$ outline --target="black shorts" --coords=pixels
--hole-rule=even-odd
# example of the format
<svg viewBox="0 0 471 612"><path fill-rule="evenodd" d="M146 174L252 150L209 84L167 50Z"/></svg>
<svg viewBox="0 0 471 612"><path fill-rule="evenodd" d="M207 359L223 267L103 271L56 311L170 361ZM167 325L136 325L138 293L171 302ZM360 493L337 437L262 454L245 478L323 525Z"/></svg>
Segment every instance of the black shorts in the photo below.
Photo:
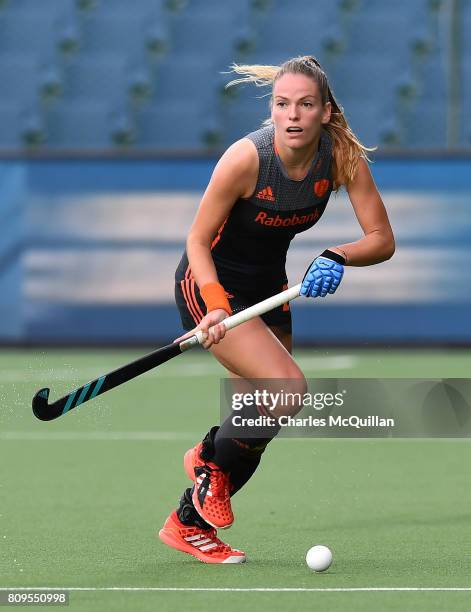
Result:
<svg viewBox="0 0 471 612"><path fill-rule="evenodd" d="M231 307L234 314L282 291L287 288L287 279L285 273L276 275L270 274L260 275L246 274L216 265L219 280L226 292ZM188 331L198 325L206 312L206 308L198 287L191 273L186 257L184 255L177 269L175 276L175 298L181 319L183 328ZM277 327L290 334L292 329L290 308L288 302L262 315L261 319L270 327Z"/></svg>

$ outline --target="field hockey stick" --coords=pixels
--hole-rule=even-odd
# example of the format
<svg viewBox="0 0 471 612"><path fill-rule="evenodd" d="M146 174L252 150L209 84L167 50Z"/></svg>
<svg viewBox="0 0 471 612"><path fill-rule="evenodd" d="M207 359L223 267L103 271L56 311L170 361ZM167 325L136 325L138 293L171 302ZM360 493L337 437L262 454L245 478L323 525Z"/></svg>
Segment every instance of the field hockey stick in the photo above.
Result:
<svg viewBox="0 0 471 612"><path fill-rule="evenodd" d="M166 362L189 349L201 344L203 340L203 332L199 329L194 335L179 342L172 343L96 379L72 391L49 405L48 401L50 392L50 388L43 388L36 393L32 401L33 414L40 420L49 421L57 418L86 402ZM227 331L288 302L299 296L301 283L288 289L225 319L222 321Z"/></svg>

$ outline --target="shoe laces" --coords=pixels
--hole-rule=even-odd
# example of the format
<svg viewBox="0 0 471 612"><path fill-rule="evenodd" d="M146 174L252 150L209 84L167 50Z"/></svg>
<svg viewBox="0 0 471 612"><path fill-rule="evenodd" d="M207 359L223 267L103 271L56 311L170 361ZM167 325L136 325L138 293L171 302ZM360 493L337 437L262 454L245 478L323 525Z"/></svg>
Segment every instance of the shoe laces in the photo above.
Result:
<svg viewBox="0 0 471 612"><path fill-rule="evenodd" d="M217 546L209 550L208 552L230 553L234 550L228 545L223 542L216 536L216 532L214 532L214 534L212 538L212 543L218 544L217 545Z"/></svg>
<svg viewBox="0 0 471 612"><path fill-rule="evenodd" d="M211 489L212 492L215 497L227 497L229 494L229 479L228 475L218 468L212 468L209 466L205 466L208 471L208 475L210 479Z"/></svg>

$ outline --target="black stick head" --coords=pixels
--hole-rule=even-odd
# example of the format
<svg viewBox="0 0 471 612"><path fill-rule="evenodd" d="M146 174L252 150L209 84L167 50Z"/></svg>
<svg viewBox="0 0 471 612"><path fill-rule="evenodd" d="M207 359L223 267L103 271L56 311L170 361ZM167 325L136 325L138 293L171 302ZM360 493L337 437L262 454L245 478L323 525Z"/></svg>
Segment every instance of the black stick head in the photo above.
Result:
<svg viewBox="0 0 471 612"><path fill-rule="evenodd" d="M47 421L51 419L48 408L48 401L50 390L49 388L43 388L37 392L33 398L32 403L32 407L34 415L39 419Z"/></svg>

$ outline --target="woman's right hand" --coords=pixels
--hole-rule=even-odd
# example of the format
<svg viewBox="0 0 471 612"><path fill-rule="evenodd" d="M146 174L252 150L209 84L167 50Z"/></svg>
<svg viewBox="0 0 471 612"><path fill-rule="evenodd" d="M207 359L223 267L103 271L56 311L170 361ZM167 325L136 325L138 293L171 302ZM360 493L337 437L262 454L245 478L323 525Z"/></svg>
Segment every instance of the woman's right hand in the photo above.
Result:
<svg viewBox="0 0 471 612"><path fill-rule="evenodd" d="M183 335L175 339L174 342L180 342L196 334L200 329L203 333L203 340L202 344L203 348L208 349L214 344L219 343L224 337L226 332L226 328L221 322L229 316L225 310L221 309L216 309L206 314L197 327Z"/></svg>

